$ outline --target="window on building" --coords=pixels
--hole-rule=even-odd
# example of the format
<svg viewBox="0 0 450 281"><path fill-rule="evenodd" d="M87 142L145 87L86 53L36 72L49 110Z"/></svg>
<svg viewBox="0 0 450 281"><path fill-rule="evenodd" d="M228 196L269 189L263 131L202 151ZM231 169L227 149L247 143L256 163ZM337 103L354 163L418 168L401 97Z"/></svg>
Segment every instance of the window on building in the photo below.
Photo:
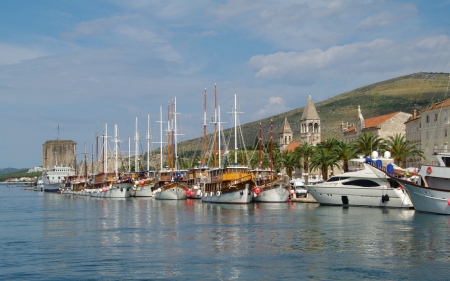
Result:
<svg viewBox="0 0 450 281"><path fill-rule="evenodd" d="M437 121L438 119L438 114L436 112L434 119L434 121Z"/></svg>
<svg viewBox="0 0 450 281"><path fill-rule="evenodd" d="M444 136L447 137L447 129L444 129Z"/></svg>
<svg viewBox="0 0 450 281"><path fill-rule="evenodd" d="M429 123L429 116L427 114L426 119L426 123Z"/></svg>

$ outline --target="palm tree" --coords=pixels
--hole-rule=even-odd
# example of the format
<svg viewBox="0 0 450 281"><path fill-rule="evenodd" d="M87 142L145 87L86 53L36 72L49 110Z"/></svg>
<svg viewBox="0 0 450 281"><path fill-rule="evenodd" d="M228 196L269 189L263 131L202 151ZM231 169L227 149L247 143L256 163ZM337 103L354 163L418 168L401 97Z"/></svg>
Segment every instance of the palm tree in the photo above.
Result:
<svg viewBox="0 0 450 281"><path fill-rule="evenodd" d="M372 133L364 132L366 133L361 134L355 141L357 149L357 153L362 153L365 157L370 156L372 151L374 151L383 150L385 147L383 139L377 136L372 135Z"/></svg>
<svg viewBox="0 0 450 281"><path fill-rule="evenodd" d="M336 146L333 147L333 151L336 155L339 160L343 161L343 168L344 172L348 172L349 170L349 160L355 157L356 155L356 147L354 143L349 143L342 141L338 141Z"/></svg>
<svg viewBox="0 0 450 281"><path fill-rule="evenodd" d="M286 170L287 175L292 178L292 173L295 168L301 168L301 166L298 158L296 154L290 151L286 150L281 153L281 157L280 161L283 166Z"/></svg>
<svg viewBox="0 0 450 281"><path fill-rule="evenodd" d="M301 146L296 147L294 151L297 155L299 159L302 159L303 163L303 173L305 177L305 185L309 184L308 183L309 164L311 156L313 155L314 146L311 145L307 142L305 142L301 144Z"/></svg>
<svg viewBox="0 0 450 281"><path fill-rule="evenodd" d="M328 178L328 174L329 168L338 167L339 167L338 161L339 162L337 155L331 150L324 146L317 146L314 150L312 156L310 160L310 167L312 170L319 169L322 171L322 177L325 182Z"/></svg>
<svg viewBox="0 0 450 281"><path fill-rule="evenodd" d="M417 157L424 158L424 154L422 150L417 148L415 144L405 139L405 135L397 134L393 136L389 136L388 140L385 141L386 149L390 152L392 157L394 160L394 164L401 166L405 166L406 158L411 157Z"/></svg>

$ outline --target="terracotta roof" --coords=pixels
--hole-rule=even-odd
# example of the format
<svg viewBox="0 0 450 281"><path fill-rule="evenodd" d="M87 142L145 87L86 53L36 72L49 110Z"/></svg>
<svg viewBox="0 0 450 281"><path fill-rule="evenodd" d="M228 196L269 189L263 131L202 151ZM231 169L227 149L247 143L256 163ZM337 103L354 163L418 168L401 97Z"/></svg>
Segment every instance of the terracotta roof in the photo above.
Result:
<svg viewBox="0 0 450 281"><path fill-rule="evenodd" d="M369 128L376 127L382 124L393 117L399 113L401 112L399 111L400 112L396 112L380 116L369 118L364 120L365 127L362 129L366 128ZM353 126L348 129L344 132L350 132L355 130L356 128L357 127Z"/></svg>
<svg viewBox="0 0 450 281"><path fill-rule="evenodd" d="M440 102L435 103L426 108L422 110L421 109L422 114L426 111L427 111L439 108L446 107L450 106L450 99L447 99L447 100Z"/></svg>
<svg viewBox="0 0 450 281"><path fill-rule="evenodd" d="M301 146L301 142L292 142L283 150L287 150L293 152L294 152L295 148L299 146Z"/></svg>
<svg viewBox="0 0 450 281"><path fill-rule="evenodd" d="M302 116L300 120L313 119L320 119L313 102L311 97L309 94L308 99L306 105L303 112Z"/></svg>

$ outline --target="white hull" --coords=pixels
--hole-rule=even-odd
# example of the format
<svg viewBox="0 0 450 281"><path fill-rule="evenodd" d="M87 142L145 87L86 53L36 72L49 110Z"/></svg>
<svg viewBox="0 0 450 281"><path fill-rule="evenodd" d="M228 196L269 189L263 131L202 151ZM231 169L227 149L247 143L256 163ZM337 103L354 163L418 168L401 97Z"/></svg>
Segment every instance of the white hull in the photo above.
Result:
<svg viewBox="0 0 450 281"><path fill-rule="evenodd" d="M155 199L162 200L183 200L187 199L186 190L182 188L178 187L174 187L170 188L160 191L157 190L155 194Z"/></svg>
<svg viewBox="0 0 450 281"><path fill-rule="evenodd" d="M41 185L38 184L38 185L34 187L34 191L44 191L44 187L41 183Z"/></svg>
<svg viewBox="0 0 450 281"><path fill-rule="evenodd" d="M152 187L154 186L153 184L151 185L141 186L137 187L133 187L131 190L131 197L152 197L153 195Z"/></svg>
<svg viewBox="0 0 450 281"><path fill-rule="evenodd" d="M126 198L130 197L130 194L131 184L127 184L121 183L123 184L114 185L110 188L108 187L106 191L101 190L103 189L98 189L94 190L90 193L90 197L103 198Z"/></svg>
<svg viewBox="0 0 450 281"><path fill-rule="evenodd" d="M273 189L262 190L259 194L254 196L253 199L254 202L265 202L267 203L272 202L270 203L286 202L288 199L289 195L289 191L285 188L281 186L277 186L279 187L271 188Z"/></svg>
<svg viewBox="0 0 450 281"><path fill-rule="evenodd" d="M61 189L60 192L60 194L71 195L73 195L74 192L72 190L66 189Z"/></svg>
<svg viewBox="0 0 450 281"><path fill-rule="evenodd" d="M224 193L207 193L203 194L202 201L203 202L212 203L216 203L239 204L247 204L251 202L253 196L253 192L248 189L248 184L246 184L246 188L243 190Z"/></svg>
<svg viewBox="0 0 450 281"><path fill-rule="evenodd" d="M348 187L324 186L320 184L312 185L306 186L309 192L319 204L324 205L353 206L383 207L400 208L412 208L413 206L407 195L399 188L389 188L383 187L379 188L361 187ZM383 200L383 196L388 195L389 201Z"/></svg>
<svg viewBox="0 0 450 281"><path fill-rule="evenodd" d="M57 183L44 183L43 186L43 190L47 192L58 192L60 187L60 183L59 182Z"/></svg>
<svg viewBox="0 0 450 281"><path fill-rule="evenodd" d="M450 195L450 191L437 190L428 188L421 187L416 185L405 183L407 182L402 181L401 183L405 188L414 206L414 209L418 211L425 212L433 213L450 215L450 207L449 203Z"/></svg>

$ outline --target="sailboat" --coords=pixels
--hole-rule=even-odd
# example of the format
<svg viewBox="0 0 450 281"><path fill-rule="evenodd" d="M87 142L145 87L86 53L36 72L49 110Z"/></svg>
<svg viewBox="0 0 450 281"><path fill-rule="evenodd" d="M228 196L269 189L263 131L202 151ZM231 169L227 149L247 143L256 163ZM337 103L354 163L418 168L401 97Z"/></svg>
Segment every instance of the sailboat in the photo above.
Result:
<svg viewBox="0 0 450 281"><path fill-rule="evenodd" d="M161 169L159 172L159 179L155 185L155 199L160 200L183 200L187 199L187 192L188 188L187 181L187 171L178 170L177 142L176 138L177 134L176 121L176 96L172 103L172 112L169 104L168 109L168 141L167 150L169 169Z"/></svg>
<svg viewBox="0 0 450 281"><path fill-rule="evenodd" d="M203 156L200 165L189 170L189 175L188 184L189 188L187 192L187 197L190 199L202 199L202 190L204 190L204 186L207 181L207 172L209 168L206 164L206 156L207 152L206 143L206 128L207 124L206 109L206 88L204 94L204 101L203 106L204 104L203 127Z"/></svg>
<svg viewBox="0 0 450 281"><path fill-rule="evenodd" d="M288 200L290 193L291 188L290 183L290 178L286 175L281 176L275 178L273 174L272 147L272 137L273 125L271 119L270 144L270 169L262 169L262 126L260 122L259 150L260 151L259 160L259 165L258 169L252 170L256 177L256 185L253 191L254 195L253 200L255 202L270 202L274 203L285 202Z"/></svg>
<svg viewBox="0 0 450 281"><path fill-rule="evenodd" d="M117 125L115 125L115 147L114 154L115 162L114 173L107 173L107 152L108 148L107 141L107 124L105 124L105 133L103 141L103 148L104 166L103 168L104 172L97 174L93 176L92 186L94 189L90 194L91 197L104 198L125 198L130 197L130 192L132 185L132 180L130 177L126 178L119 177L118 172L117 157L118 159L118 138Z"/></svg>
<svg viewBox="0 0 450 281"><path fill-rule="evenodd" d="M217 107L215 111L214 119L219 128L219 148L218 152L219 160L219 167L208 170L208 178L209 182L205 183L204 191L202 197L202 202L215 203L240 204L247 204L251 202L253 195L252 189L256 186L255 176L248 170L250 169L246 166L237 166L237 121L236 98L235 94L233 111L235 134L235 154L234 165L222 168L220 158L221 154L220 145L220 107Z"/></svg>
<svg viewBox="0 0 450 281"><path fill-rule="evenodd" d="M150 152L150 141L151 137L150 130L150 117L148 114L147 142L147 169L144 171L139 171L138 158L138 146L139 140L138 125L138 121L136 117L135 143L135 173L133 176L134 184L131 190L131 197L152 197L153 193L152 189L155 184L155 172L149 170Z"/></svg>

